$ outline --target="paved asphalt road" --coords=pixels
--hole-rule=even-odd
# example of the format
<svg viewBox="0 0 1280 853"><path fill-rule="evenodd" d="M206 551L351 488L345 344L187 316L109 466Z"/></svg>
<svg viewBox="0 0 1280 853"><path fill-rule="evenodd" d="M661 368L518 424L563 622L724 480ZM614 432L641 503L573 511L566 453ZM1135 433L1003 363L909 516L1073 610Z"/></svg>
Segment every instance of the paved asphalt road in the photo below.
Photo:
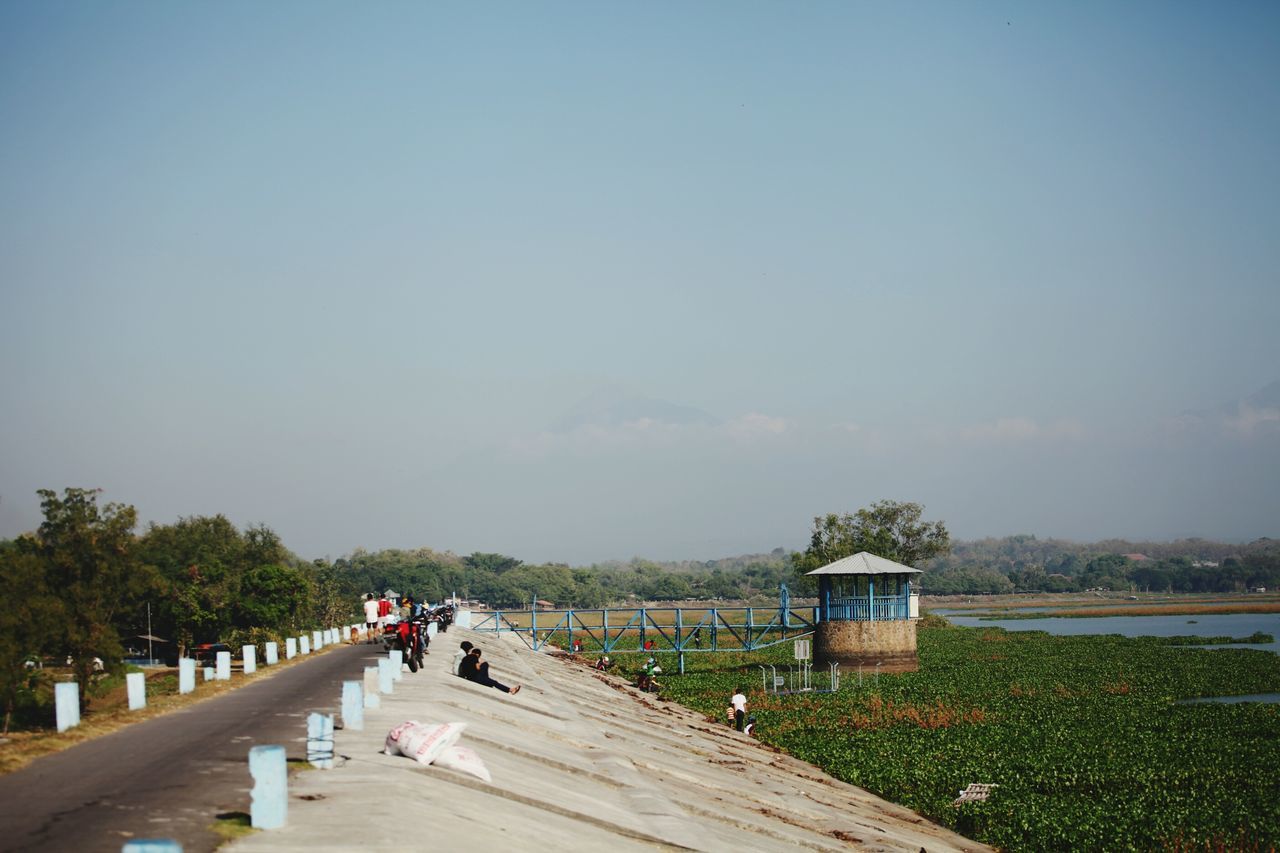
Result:
<svg viewBox="0 0 1280 853"><path fill-rule="evenodd" d="M0 777L0 851L118 851L128 838L175 838L188 853L214 850L220 839L210 828L220 813L249 813L251 781L247 759L250 747L261 744L284 744L289 759L306 759L306 715L313 711L333 713L340 725L341 681L361 678L363 666L371 665L382 646L364 645L336 647L238 689L36 760L25 769Z"/></svg>

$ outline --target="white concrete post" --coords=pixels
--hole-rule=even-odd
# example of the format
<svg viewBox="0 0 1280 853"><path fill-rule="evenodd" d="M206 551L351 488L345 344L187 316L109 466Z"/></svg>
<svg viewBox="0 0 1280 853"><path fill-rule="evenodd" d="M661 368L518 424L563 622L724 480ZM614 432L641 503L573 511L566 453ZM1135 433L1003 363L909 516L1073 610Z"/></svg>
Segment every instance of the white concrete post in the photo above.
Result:
<svg viewBox="0 0 1280 853"><path fill-rule="evenodd" d="M287 814L287 767L285 747L276 745L253 746L249 752L249 769L255 783L251 793L251 826L258 829L273 829L285 826Z"/></svg>
<svg viewBox="0 0 1280 853"><path fill-rule="evenodd" d="M310 638L305 635L299 637L300 654L304 655L308 655L311 651Z"/></svg>
<svg viewBox="0 0 1280 853"><path fill-rule="evenodd" d="M63 732L80 724L80 708L78 686L76 682L63 682L55 684L55 715L57 732Z"/></svg>
<svg viewBox="0 0 1280 853"><path fill-rule="evenodd" d="M190 693L194 691L196 683L195 675L196 669L196 660L188 658L181 658L179 661L179 690L180 694Z"/></svg>
<svg viewBox="0 0 1280 853"><path fill-rule="evenodd" d="M380 707L379 685L379 667L375 666L371 667L365 667L363 671L363 685L364 703L366 708L376 708Z"/></svg>
<svg viewBox="0 0 1280 853"><path fill-rule="evenodd" d="M229 651L219 651L216 655L216 676L217 680L230 680L231 676L231 655Z"/></svg>
<svg viewBox="0 0 1280 853"><path fill-rule="evenodd" d="M294 637L290 637L286 639L285 656L287 660L295 657L298 653L298 640Z"/></svg>
<svg viewBox="0 0 1280 853"><path fill-rule="evenodd" d="M256 645L246 645L242 647L242 654L243 672L246 674L252 674L256 672Z"/></svg>
<svg viewBox="0 0 1280 853"><path fill-rule="evenodd" d="M204 666L203 669L203 680L206 682L214 680L216 675L215 667Z"/></svg>
<svg viewBox="0 0 1280 853"><path fill-rule="evenodd" d="M278 643L275 641L267 641L265 651L265 665L275 665L278 661Z"/></svg>
<svg viewBox="0 0 1280 853"><path fill-rule="evenodd" d="M392 694L394 690L394 684L397 668L397 664L393 661L389 659L378 659L379 692L383 694Z"/></svg>
<svg viewBox="0 0 1280 853"><path fill-rule="evenodd" d="M121 853L183 853L183 848L179 842L171 839L135 839L125 843L121 849Z"/></svg>
<svg viewBox="0 0 1280 853"><path fill-rule="evenodd" d="M403 677L402 672L402 667L404 662L403 651L400 649L393 649L388 651L388 659L393 663L393 671L395 680L399 680Z"/></svg>
<svg viewBox="0 0 1280 853"><path fill-rule="evenodd" d="M308 761L312 766L322 769L331 769L333 765L334 748L333 723L333 715L322 714L313 712L308 717L308 740L307 745Z"/></svg>
<svg viewBox="0 0 1280 853"><path fill-rule="evenodd" d="M362 681L343 681L342 704L342 716L344 724L344 728L358 731L363 730L364 726L363 722L364 718L363 712L364 706Z"/></svg>
<svg viewBox="0 0 1280 853"><path fill-rule="evenodd" d="M324 643L322 633L317 630L312 632L311 640L313 649L318 650L323 647Z"/></svg>
<svg viewBox="0 0 1280 853"><path fill-rule="evenodd" d="M145 675L141 673L127 673L126 679L128 706L129 710L139 710L145 708L146 702Z"/></svg>

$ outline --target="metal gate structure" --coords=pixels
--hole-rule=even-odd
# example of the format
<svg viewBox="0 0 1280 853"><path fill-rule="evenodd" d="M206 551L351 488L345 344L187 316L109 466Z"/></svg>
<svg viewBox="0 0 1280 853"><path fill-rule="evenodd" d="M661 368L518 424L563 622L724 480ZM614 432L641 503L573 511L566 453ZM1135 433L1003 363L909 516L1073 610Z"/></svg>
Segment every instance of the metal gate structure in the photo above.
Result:
<svg viewBox="0 0 1280 853"><path fill-rule="evenodd" d="M734 607L724 608L639 608L498 610L483 615L473 611L472 631L514 632L528 638L533 649L539 650L548 645L570 650L579 642L583 650L608 654L631 652L674 652L679 653L753 651L813 634L818 615L817 606L792 608L786 606L775 608Z"/></svg>

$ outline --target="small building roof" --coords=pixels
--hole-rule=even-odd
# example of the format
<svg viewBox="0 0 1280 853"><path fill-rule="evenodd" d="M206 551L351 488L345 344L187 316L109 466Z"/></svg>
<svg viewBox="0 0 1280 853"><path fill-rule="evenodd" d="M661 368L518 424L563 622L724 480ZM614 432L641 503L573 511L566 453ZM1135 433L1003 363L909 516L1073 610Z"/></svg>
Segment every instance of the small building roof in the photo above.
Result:
<svg viewBox="0 0 1280 853"><path fill-rule="evenodd" d="M919 570L864 551L841 559L806 574L810 575L877 575L923 573Z"/></svg>

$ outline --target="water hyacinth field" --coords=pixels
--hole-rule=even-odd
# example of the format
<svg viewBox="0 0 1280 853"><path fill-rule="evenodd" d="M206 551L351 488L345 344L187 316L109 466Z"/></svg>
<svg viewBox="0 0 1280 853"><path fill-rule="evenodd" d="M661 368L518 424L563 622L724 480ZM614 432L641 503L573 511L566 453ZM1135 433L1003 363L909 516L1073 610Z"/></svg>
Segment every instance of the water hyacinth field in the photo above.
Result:
<svg viewBox="0 0 1280 853"><path fill-rule="evenodd" d="M1280 842L1280 706L1273 704L1179 704L1194 697L1273 693L1280 689L1280 655L1255 650L1180 648L1167 639L1108 636L1051 636L1044 633L944 626L939 619L925 619L919 631L920 672L863 678L845 672L838 694L765 695L758 663L792 664L789 644L753 654L688 655L685 676L677 676L674 655L658 656L666 672L663 694L720 720L734 687L746 685L759 739L967 835L1006 850L1271 850ZM974 782L998 784L988 801L952 806L960 790Z"/></svg>

